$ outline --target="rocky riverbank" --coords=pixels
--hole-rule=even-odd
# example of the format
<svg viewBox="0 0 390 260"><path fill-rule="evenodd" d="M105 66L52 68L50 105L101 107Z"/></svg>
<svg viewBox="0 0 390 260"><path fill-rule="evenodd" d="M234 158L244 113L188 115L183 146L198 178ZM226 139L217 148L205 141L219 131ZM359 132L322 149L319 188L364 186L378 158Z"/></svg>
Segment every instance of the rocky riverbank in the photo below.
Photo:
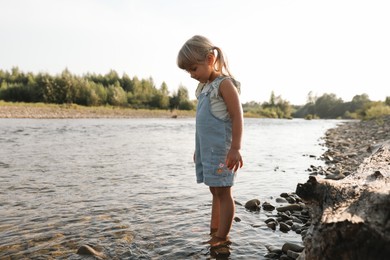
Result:
<svg viewBox="0 0 390 260"><path fill-rule="evenodd" d="M323 179L340 180L355 172L365 159L378 149L382 144L390 139L390 115L379 119L364 121L347 121L339 125L335 128L328 130L324 137L325 143L324 145L329 149L319 158L325 161L325 167L312 165L307 169L310 176L316 176ZM249 201L244 205L248 211L256 211L263 210L267 216L265 223L270 229L275 230L277 229L283 232L294 232L301 236L304 242L312 222L311 216L309 208L295 192L281 194L275 201L274 205L267 202L261 203L257 198ZM268 259L305 259L303 244L292 244L287 242L280 248L276 248L272 246L265 245L269 252L265 257Z"/></svg>
<svg viewBox="0 0 390 260"><path fill-rule="evenodd" d="M326 162L327 167L321 167L311 166L309 169L312 175L321 175L326 179L342 179L354 172L363 161L363 160L369 156L384 142L390 139L390 115L379 119L375 119L366 121L352 121L344 123L335 128L327 130L325 138L325 145L328 149L321 158Z"/></svg>
<svg viewBox="0 0 390 260"><path fill-rule="evenodd" d="M370 260L389 259L390 249L389 213L390 209L390 117L385 117L380 119L343 125L328 131L326 137L326 144L329 149L324 155L327 166L319 171L314 171L305 184L298 184L296 192L304 201L310 212L311 222L308 234L304 240L305 248L302 259L359 259Z"/></svg>

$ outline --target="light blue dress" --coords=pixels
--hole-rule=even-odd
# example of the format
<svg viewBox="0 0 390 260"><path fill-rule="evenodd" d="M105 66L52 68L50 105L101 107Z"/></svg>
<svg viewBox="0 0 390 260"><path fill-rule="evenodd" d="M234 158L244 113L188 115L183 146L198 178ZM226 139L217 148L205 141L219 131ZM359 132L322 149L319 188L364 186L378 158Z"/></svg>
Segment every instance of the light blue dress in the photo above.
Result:
<svg viewBox="0 0 390 260"><path fill-rule="evenodd" d="M219 89L220 83L227 77L223 76L215 79L211 84L210 88L205 92L201 92L198 97L198 102L196 116L196 127L195 142L196 146L195 153L195 162L197 183L204 183L208 186L213 187L220 187L233 186L235 177L235 174L233 170L229 170L226 165L226 156L231 146L232 136L232 123L229 117L225 119L219 118L212 114L211 109L210 95L216 87Z"/></svg>

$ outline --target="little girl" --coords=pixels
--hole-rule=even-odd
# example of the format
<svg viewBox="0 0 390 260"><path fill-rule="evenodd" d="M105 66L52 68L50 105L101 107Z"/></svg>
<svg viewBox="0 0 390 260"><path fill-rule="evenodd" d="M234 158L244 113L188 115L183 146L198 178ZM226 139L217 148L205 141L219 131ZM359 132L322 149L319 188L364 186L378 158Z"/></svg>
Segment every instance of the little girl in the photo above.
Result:
<svg viewBox="0 0 390 260"><path fill-rule="evenodd" d="M180 68L187 71L193 78L200 82L196 91L198 101L196 117L196 147L194 157L196 172L197 183L205 183L210 189L212 196L212 208L210 230L211 238L208 242L213 247L229 243L228 236L231 228L235 210L234 202L231 189L233 185L236 171L243 166L243 161L240 153L243 128L243 116L241 104L239 98L240 84L232 77L221 49L213 45L207 38L197 35L188 40L180 50L177 59L177 63Z"/></svg>

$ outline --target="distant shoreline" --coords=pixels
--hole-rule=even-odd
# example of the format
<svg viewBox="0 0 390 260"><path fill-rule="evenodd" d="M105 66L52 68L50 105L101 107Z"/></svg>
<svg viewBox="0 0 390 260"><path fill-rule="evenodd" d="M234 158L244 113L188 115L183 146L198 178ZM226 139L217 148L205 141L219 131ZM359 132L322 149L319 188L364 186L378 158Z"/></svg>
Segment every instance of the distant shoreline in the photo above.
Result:
<svg viewBox="0 0 390 260"><path fill-rule="evenodd" d="M66 104L60 105L54 104L32 103L20 103L4 102L0 101L0 118L19 118L42 119L56 119L75 118L73 119L82 118L172 118L195 117L195 111L167 110L137 109L125 108L108 106L90 107L86 107L72 104L70 105Z"/></svg>

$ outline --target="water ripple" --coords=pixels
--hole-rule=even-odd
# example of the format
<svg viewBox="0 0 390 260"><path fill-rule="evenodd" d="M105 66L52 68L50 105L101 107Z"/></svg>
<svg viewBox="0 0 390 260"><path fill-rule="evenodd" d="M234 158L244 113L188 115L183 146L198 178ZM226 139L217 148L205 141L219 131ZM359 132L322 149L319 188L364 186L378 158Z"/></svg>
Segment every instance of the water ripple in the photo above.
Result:
<svg viewBox="0 0 390 260"><path fill-rule="evenodd" d="M0 181L2 188L0 192L0 259L84 259L75 253L80 246L88 244L98 248L110 259L212 259L212 253L202 242L208 240L208 226L210 215L210 195L207 187L195 183L192 159L194 140L194 119L175 120L171 119L124 119L52 120L0 119ZM253 119L246 121L243 148L245 167L239 172L234 190L235 199L242 203L256 197L264 201L283 192L293 191L298 181L308 179L304 171L314 160L302 154L321 154L323 149L316 144L326 129L335 125L335 121L320 121L286 120L274 121ZM236 213L243 221L234 223L231 234L232 244L232 255L234 259L261 259L266 252L265 243L280 246L284 241L300 242L300 236L270 230L263 225L266 214L251 214L242 207L237 207ZM290 133L296 133L293 140Z"/></svg>

